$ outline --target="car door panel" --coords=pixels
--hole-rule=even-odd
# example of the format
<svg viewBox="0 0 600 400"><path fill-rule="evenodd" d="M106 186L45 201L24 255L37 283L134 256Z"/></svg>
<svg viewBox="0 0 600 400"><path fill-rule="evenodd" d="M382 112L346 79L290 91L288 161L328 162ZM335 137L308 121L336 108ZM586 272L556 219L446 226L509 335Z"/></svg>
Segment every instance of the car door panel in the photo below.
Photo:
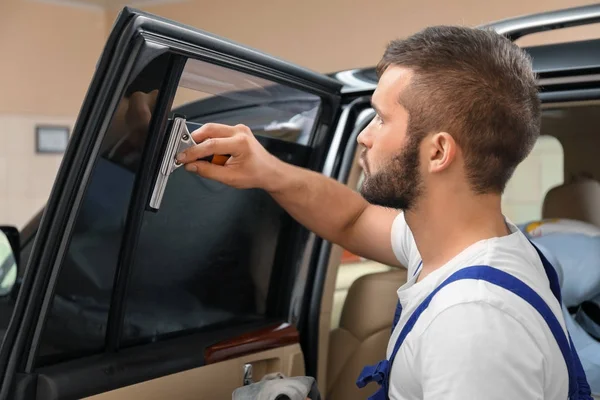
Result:
<svg viewBox="0 0 600 400"><path fill-rule="evenodd" d="M269 328L260 328L254 325L192 335L169 341L159 342L152 345L132 347L108 356L75 360L60 364L37 369L37 383L38 399L82 398L94 393L110 393L121 396L115 398L129 399L130 390L144 392L157 386L170 385L174 376L195 377L185 384L179 384L182 391L197 389L200 382L205 389L197 391L195 395L200 397L215 393L207 391L214 386L219 393L230 393L236 388L242 385L244 364L253 364L253 377L258 380L267 373L280 372L287 374L302 375L304 371L303 355L299 346L297 330L290 324L274 324ZM219 380L214 380L216 373L221 373ZM148 388L142 387L148 382L153 382ZM115 388L128 388L123 391ZM155 393L154 388L148 393Z"/></svg>
<svg viewBox="0 0 600 400"><path fill-rule="evenodd" d="M252 354L208 365L201 368L190 369L180 373L173 374L86 398L88 400L146 399L150 400L170 398L175 398L183 400L214 399L222 399L231 398L232 391L242 385L244 365L249 364L253 365L253 375L257 381L268 373L280 372L288 376L299 376L304 375L304 366L303 355L298 343L280 348Z"/></svg>
<svg viewBox="0 0 600 400"><path fill-rule="evenodd" d="M256 382L271 373L282 373L288 376L304 376L304 359L299 343L298 331L289 324L277 324L270 327L247 333L240 336L216 343L206 348L204 352L205 366L184 371L87 398L92 400L115 399L161 399L168 395L183 399L205 399L228 398L235 389L241 386L244 378L244 366L252 365L252 377Z"/></svg>
<svg viewBox="0 0 600 400"><path fill-rule="evenodd" d="M214 108L214 119L237 118L244 123L244 108L266 107L275 120L259 139L273 154L285 160L317 171L322 167L331 136L331 127L339 114L340 84L333 80L212 35L141 12L125 8L115 23L80 113L73 135L36 235L13 318L0 353L3 383L0 399L157 398L177 393L179 398L224 398L242 384L243 365L253 364L255 379L276 371L295 376L306 373L297 325L300 316L289 312L292 300L290 292L299 271L318 249L308 247L304 231L265 194L258 191L237 191L178 170L171 177L163 203L157 211L147 207L168 140L168 120L178 88L201 83L227 104ZM310 120L304 139L277 124L300 110ZM156 91L156 99L147 103L149 119L130 118L131 104L136 95L149 96ZM242 85L260 78L257 101L252 91L221 91L218 78L224 70L224 84ZM188 221L168 222L172 215L189 215ZM211 122L213 117L199 113L196 122ZM251 120L260 125L262 116L252 115ZM316 98L318 108L306 108ZM288 96L287 87L301 95ZM192 187L202 188L194 197ZM202 256L194 260L194 250Z"/></svg>

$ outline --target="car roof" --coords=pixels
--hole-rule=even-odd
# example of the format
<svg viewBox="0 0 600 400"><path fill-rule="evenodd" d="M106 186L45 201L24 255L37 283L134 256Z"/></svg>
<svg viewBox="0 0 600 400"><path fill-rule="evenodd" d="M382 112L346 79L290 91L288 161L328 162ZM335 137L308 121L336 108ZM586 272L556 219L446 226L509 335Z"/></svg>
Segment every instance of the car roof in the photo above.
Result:
<svg viewBox="0 0 600 400"><path fill-rule="evenodd" d="M527 47L523 48L532 56L533 68L538 75L540 87L550 84L569 83L574 80L578 82L584 82L591 79L600 80L600 52L596 51L600 45L600 39L577 41ZM315 99L313 95L280 85L275 85L261 89L261 96L245 96L249 99L223 99L218 96L197 101L193 101L178 107L174 112L188 116L192 119L197 116L229 111L251 106L267 105L279 101L310 101ZM326 74L342 83L342 93L349 94L368 94L375 90L378 80L375 67L344 70Z"/></svg>
<svg viewBox="0 0 600 400"><path fill-rule="evenodd" d="M581 76L600 72L600 54L597 50L600 45L600 39L589 40L524 47L532 58L533 68L540 79ZM328 75L339 81L344 85L341 92L348 93L375 90L378 79L375 67L352 69L335 72Z"/></svg>

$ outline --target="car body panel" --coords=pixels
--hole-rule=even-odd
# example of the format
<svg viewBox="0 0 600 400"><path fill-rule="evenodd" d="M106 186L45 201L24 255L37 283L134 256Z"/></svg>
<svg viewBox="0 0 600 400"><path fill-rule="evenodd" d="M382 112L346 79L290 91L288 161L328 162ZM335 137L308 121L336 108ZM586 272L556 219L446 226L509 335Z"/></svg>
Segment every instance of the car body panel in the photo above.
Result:
<svg viewBox="0 0 600 400"><path fill-rule="evenodd" d="M37 366L38 352L42 351L47 314L55 307L56 285L62 275L61 267L70 248L76 223L82 216L81 203L89 197L88 184L96 178L100 149L114 118L118 117L120 100L134 86L141 90L157 88L142 80L136 80L153 59L164 56L166 68L158 78L160 90L142 159L151 161L147 169L137 171L122 242L135 244L149 193L164 149L168 112L184 62L189 57L286 85L319 98L321 102L310 141L311 149L307 166L318 170L324 165L331 138L331 126L338 116L341 84L326 76L312 72L226 40L161 18L126 8L118 18L96 70L49 200L35 234L35 240L22 281L15 311L1 352L3 383L0 398L28 398L47 399L80 398L129 386L135 392L140 386L130 386L146 381L152 382L146 392L156 394L156 379L176 379L179 373L195 376L187 389L191 393L214 382L215 377L236 367L237 371L221 382L215 393L229 393L242 384L242 365L248 362L254 365L256 379L269 372L285 371L290 374L305 374L304 361L297 328L283 319L243 325L227 333L227 329L214 333L200 333L147 345L119 350L124 317L128 276L135 246L122 245L115 280L105 339L105 349L100 354ZM168 381L158 384L168 388ZM309 259L311 249L305 248Z"/></svg>

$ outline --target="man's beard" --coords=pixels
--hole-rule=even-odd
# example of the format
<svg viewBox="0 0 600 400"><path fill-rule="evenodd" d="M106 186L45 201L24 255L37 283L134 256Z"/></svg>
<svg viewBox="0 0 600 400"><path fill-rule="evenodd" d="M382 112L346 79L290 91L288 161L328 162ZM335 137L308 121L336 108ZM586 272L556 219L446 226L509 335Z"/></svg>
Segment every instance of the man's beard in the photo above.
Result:
<svg viewBox="0 0 600 400"><path fill-rule="evenodd" d="M422 194L423 186L419 168L419 147L420 141L413 135L408 141L401 154L397 155L380 168L377 173L370 175L368 171L368 165L366 168L364 181L361 187L360 191L363 197L370 203L375 205L407 211L414 207L417 199Z"/></svg>

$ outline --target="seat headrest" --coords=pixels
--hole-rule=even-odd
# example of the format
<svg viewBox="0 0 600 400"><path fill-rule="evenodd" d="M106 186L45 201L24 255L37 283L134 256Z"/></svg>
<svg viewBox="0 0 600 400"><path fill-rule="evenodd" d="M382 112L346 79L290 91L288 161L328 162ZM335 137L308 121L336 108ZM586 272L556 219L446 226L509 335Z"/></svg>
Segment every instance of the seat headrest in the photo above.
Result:
<svg viewBox="0 0 600 400"><path fill-rule="evenodd" d="M591 223L600 227L600 183L595 180L586 178L583 178L574 182L560 185L551 189L546 195L544 201L542 211L542 218L546 219L551 218L560 218L573 219Z"/></svg>
<svg viewBox="0 0 600 400"><path fill-rule="evenodd" d="M391 329L396 305L398 301L397 291L400 286L406 282L407 273L405 268L365 275L354 281L349 290L342 312L340 323L340 327L349 331L360 340L382 329Z"/></svg>

